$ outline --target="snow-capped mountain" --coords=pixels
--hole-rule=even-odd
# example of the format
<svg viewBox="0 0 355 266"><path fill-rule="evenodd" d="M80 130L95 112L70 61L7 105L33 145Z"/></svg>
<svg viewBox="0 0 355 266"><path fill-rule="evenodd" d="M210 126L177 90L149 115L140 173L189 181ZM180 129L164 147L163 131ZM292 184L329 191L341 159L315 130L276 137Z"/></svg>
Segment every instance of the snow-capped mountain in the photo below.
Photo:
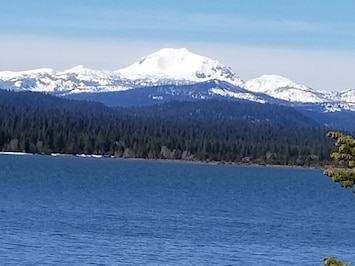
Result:
<svg viewBox="0 0 355 266"><path fill-rule="evenodd" d="M310 103L323 103L329 101L326 94L321 92L316 91L308 87L294 82L284 77L277 75L262 75L261 77L249 80L245 84L245 88L250 91L255 92L264 93L272 97L283 100L291 102Z"/></svg>
<svg viewBox="0 0 355 266"><path fill-rule="evenodd" d="M64 71L56 71L52 69L41 69L18 72L12 72L6 71L0 72L0 89L39 91L62 95L77 93L85 93L102 92L123 91L140 87L157 86L173 84L189 84L214 80L225 81L235 86L243 86L244 82L229 68L214 60L189 52L186 48L178 49L165 48L141 59L129 67L113 71L91 70L80 65Z"/></svg>
<svg viewBox="0 0 355 266"><path fill-rule="evenodd" d="M327 111L335 112L336 111L346 110L351 111L355 111L355 89L349 89L338 92L334 92L328 93L330 96L329 98L333 100L326 104L324 109Z"/></svg>
<svg viewBox="0 0 355 266"><path fill-rule="evenodd" d="M349 90L344 90L339 92L338 94L339 94L340 101L344 102L348 102L355 103L355 89L347 89Z"/></svg>
<svg viewBox="0 0 355 266"><path fill-rule="evenodd" d="M72 96L86 98L83 94L91 94L90 99L94 96L101 99L106 95L114 93L121 98L128 98L133 101L137 97L147 97L157 101L197 99L217 98L239 99L264 103L276 103L289 105L310 104L321 108L325 111L331 112L343 110L355 111L355 90L351 89L338 92L322 91L316 91L304 85L298 84L284 77L276 75L265 75L245 82L230 68L217 61L191 52L184 48L179 49L165 48L142 58L135 63L125 68L114 71L104 70L94 70L79 66L63 71L58 71L46 68L20 72L0 71L0 89L20 91L25 90L43 92L59 96Z"/></svg>
<svg viewBox="0 0 355 266"><path fill-rule="evenodd" d="M130 80L142 80L147 79L156 81L160 84L167 80L173 80L177 82L203 82L209 80L217 80L229 82L230 84L242 87L244 83L233 71L232 69L223 65L217 61L192 53L185 48L177 49L166 48L144 57L135 63L125 68L115 71L124 78Z"/></svg>
<svg viewBox="0 0 355 266"><path fill-rule="evenodd" d="M355 111L355 89L350 89L338 92L332 91L317 91L304 85L298 84L284 77L277 75L263 75L260 77L249 80L245 83L245 88L250 91L266 94L274 98L286 101L293 104L319 104L325 112L334 112L344 110Z"/></svg>

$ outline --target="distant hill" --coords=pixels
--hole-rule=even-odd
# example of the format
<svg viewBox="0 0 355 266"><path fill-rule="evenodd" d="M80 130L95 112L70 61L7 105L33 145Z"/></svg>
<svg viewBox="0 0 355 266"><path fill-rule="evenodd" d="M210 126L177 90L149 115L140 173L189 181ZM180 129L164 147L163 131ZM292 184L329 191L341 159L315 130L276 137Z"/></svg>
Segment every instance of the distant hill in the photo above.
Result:
<svg viewBox="0 0 355 266"><path fill-rule="evenodd" d="M141 58L131 65L114 71L89 69L81 65L62 71L46 68L18 72L0 71L0 89L15 91L26 91L41 92L56 96L72 99L100 102L108 106L133 107L161 104L172 101L189 101L212 100L246 101L264 104L274 104L292 107L326 127L332 127L347 130L355 130L355 89L349 89L338 91L319 91L281 76L277 75L265 75L246 81L230 68L213 59L193 53L185 48L176 49L165 48Z"/></svg>
<svg viewBox="0 0 355 266"><path fill-rule="evenodd" d="M127 108L117 107L110 108L100 103L64 99L40 93L24 92L11 92L2 90L0 94L0 151L21 151L39 153L98 154L110 156L129 158L174 159L201 161L214 161L293 165L318 165L328 162L330 152L333 146L330 140L325 136L327 130L321 124L290 107L239 101L212 100L181 102L171 102L159 105Z"/></svg>

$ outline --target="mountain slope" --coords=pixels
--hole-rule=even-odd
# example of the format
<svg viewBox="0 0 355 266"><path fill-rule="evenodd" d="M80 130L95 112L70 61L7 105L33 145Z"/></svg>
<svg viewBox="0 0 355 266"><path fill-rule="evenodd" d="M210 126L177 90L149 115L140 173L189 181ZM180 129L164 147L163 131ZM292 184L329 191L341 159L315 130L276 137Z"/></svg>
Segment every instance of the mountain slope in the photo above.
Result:
<svg viewBox="0 0 355 266"><path fill-rule="evenodd" d="M208 100L191 101L187 102L173 101L159 105L131 108L137 116L148 117L160 117L168 120L177 119L186 121L190 120L199 123L216 123L233 122L237 123L244 122L248 122L252 124L265 124L277 126L281 126L287 128L323 128L323 125L312 118L291 107L269 104L264 104L247 101L229 101L221 99L206 99Z"/></svg>
<svg viewBox="0 0 355 266"><path fill-rule="evenodd" d="M213 99L247 100L247 101L263 103L268 102L274 102L272 98L262 94L252 93L242 88L234 86L226 82L215 80L211 80L205 82L188 84L172 85L164 85L148 87L143 87L130 90L104 93L85 93L69 94L65 96L68 98L73 99L93 101L97 101L109 106L142 106L158 104L171 101L191 101Z"/></svg>
<svg viewBox="0 0 355 266"><path fill-rule="evenodd" d="M156 105L128 107L129 108L115 107L109 107L103 104L91 101L67 99L61 97L57 97L42 93L25 91L23 92L13 92L4 90L0 90L0 106L9 111L13 108L17 108L25 110L36 110L43 113L53 111L67 112L74 113L81 113L91 116L97 114L104 114L110 116L117 114L137 117L148 118L146 117L168 120L189 120L200 123L220 123L234 121L242 121L254 124L257 123L265 123L269 125L281 125L285 127L315 127L322 128L322 125L293 108L279 105L265 104L257 103L243 100L239 101L229 101L222 98L191 101L172 101Z"/></svg>

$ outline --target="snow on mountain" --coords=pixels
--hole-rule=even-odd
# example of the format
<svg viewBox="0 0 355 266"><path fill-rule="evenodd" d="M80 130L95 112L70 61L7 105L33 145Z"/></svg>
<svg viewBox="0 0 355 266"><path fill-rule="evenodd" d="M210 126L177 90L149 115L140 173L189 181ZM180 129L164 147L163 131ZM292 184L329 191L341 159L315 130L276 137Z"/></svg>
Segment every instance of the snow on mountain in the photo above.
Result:
<svg viewBox="0 0 355 266"><path fill-rule="evenodd" d="M42 91L46 92L54 90L51 84L56 71L52 69L46 68L42 68L44 69L40 69L25 71L16 72L6 71L0 72L0 88L3 89L16 90L14 91L21 90Z"/></svg>
<svg viewBox="0 0 355 266"><path fill-rule="evenodd" d="M277 75L262 75L261 77L249 80L245 84L246 89L253 92L264 93L272 97L283 100L291 102L306 103L321 103L328 102L329 100L324 93L314 90L308 87L294 82L284 77Z"/></svg>
<svg viewBox="0 0 355 266"><path fill-rule="evenodd" d="M216 79L214 80L226 81L232 84L240 87L244 85L244 82L234 73L232 69L223 65L217 61L192 53L185 48L177 49L165 48L142 58L135 63L125 68L115 71L123 77L132 80L148 79L163 82L165 80L170 80L192 82L201 82Z"/></svg>
<svg viewBox="0 0 355 266"><path fill-rule="evenodd" d="M9 79L14 78L20 76L33 76L43 74L49 74L49 75L54 73L54 70L49 68L40 68L42 69L38 69L26 71L13 72L11 71L0 71L0 77L3 78L7 78Z"/></svg>
<svg viewBox="0 0 355 266"><path fill-rule="evenodd" d="M324 112L335 112L343 110L355 111L355 90L351 89L339 92L331 91L316 91L306 86L294 82L284 77L277 75L262 75L261 77L249 80L245 84L246 89L252 92L263 93L277 99L283 100L292 103L302 103L322 104Z"/></svg>
<svg viewBox="0 0 355 266"><path fill-rule="evenodd" d="M64 71L58 71L48 68L17 72L5 71L0 72L0 89L20 91L25 90L43 92L63 96L71 94L117 92L141 88L148 88L160 86L172 86L173 90L164 92L165 96L169 93L173 96L189 95L188 91L181 91L192 87L184 87L184 85L194 85L193 98L214 96L238 99L242 99L264 103L265 102L299 104L313 104L322 106L325 111L333 112L340 110L350 110L355 111L355 88L339 92L323 91L316 91L306 86L294 82L284 77L276 75L265 75L245 82L230 68L217 61L191 52L184 48L177 49L165 48L146 56L130 66L115 71L93 70L80 65Z"/></svg>
<svg viewBox="0 0 355 266"><path fill-rule="evenodd" d="M333 92L331 99L333 99L333 101L326 104L324 110L330 112L335 112L343 110L351 111L355 111L355 89L347 89L349 90L345 90L338 92Z"/></svg>
<svg viewBox="0 0 355 266"><path fill-rule="evenodd" d="M10 72L8 71L0 72L0 88L4 89L40 91L57 94L64 94L121 91L141 87L156 86L170 84L188 84L213 80L227 81L229 83L236 86L242 86L244 83L231 69L212 59L191 53L186 48L178 49L165 48L143 58L136 63L126 68L115 71L104 71L88 69L80 65L64 71L56 71L52 69L40 69L18 72Z"/></svg>
<svg viewBox="0 0 355 266"><path fill-rule="evenodd" d="M119 91L131 88L130 83L120 79L122 78L113 72L114 71L95 70L87 68L81 65L77 66L61 72L56 72L56 77L64 86L69 93L83 93L102 92Z"/></svg>
<svg viewBox="0 0 355 266"><path fill-rule="evenodd" d="M340 91L339 94L340 101L351 103L355 104L355 89L347 89L349 90Z"/></svg>
<svg viewBox="0 0 355 266"><path fill-rule="evenodd" d="M17 72L10 72L8 71L0 72L0 88L13 90L17 91L21 90L25 90L51 93L64 95L70 93L95 92L101 92L125 90L131 86L128 81L123 80L116 74L112 71L102 71L89 69L80 65L64 71L56 71L52 69L39 69Z"/></svg>
<svg viewBox="0 0 355 266"><path fill-rule="evenodd" d="M207 91L211 95L216 95L228 98L240 99L245 100L261 103L265 103L268 101L264 98L249 91L241 87L231 85L230 83L216 80L214 80L214 86Z"/></svg>

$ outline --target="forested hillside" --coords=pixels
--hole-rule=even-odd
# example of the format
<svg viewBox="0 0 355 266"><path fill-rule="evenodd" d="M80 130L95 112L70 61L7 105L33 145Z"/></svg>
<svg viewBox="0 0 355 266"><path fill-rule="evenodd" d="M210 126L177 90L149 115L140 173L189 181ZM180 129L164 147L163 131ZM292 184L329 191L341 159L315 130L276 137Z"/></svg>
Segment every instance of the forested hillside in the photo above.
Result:
<svg viewBox="0 0 355 266"><path fill-rule="evenodd" d="M0 151L21 151L33 153L101 154L102 155L131 158L172 159L256 163L295 165L318 165L329 161L329 154L333 147L331 142L326 136L326 130L311 119L299 113L292 108L246 102L232 102L215 100L190 102L176 102L155 106L128 109L120 108L110 108L98 103L62 99L43 94L27 92L17 93L0 90Z"/></svg>

